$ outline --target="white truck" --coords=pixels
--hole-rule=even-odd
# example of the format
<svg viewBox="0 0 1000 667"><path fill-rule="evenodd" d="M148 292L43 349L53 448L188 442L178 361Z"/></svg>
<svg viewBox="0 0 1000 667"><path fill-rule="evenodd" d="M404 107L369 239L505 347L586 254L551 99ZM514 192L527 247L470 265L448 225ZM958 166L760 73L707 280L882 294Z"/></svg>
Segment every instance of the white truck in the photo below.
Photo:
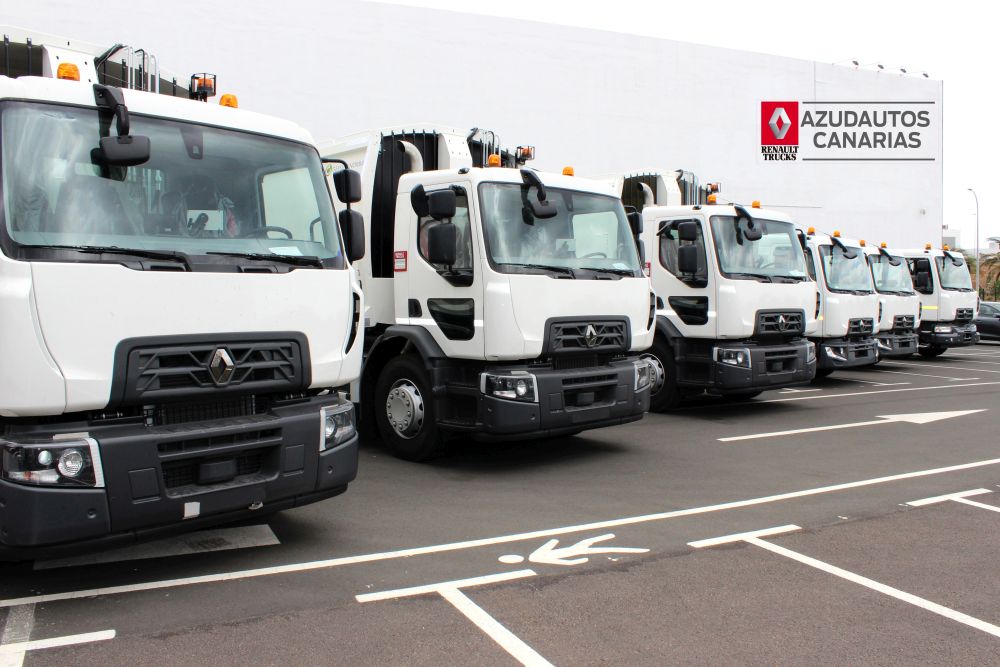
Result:
<svg viewBox="0 0 1000 667"><path fill-rule="evenodd" d="M900 255L906 259L913 281L914 287L920 296L921 316L918 354L930 358L939 356L949 348L973 345L979 342L979 335L973 321L978 313L978 298L973 287L969 267L963 256L945 247L940 249L932 248L931 244L927 244L923 250L901 250Z"/></svg>
<svg viewBox="0 0 1000 667"><path fill-rule="evenodd" d="M185 99L212 95L213 76L196 75L192 91L161 79L149 55L118 45L109 50L6 28L0 75L0 160L3 196L0 217L0 558L13 559L127 541L162 531L191 528L304 504L342 493L357 472L357 438L353 405L342 392L360 373L362 294L342 238L318 152L306 131L289 122L235 108ZM357 200L359 185L347 172L338 181L343 200Z"/></svg>
<svg viewBox="0 0 1000 667"><path fill-rule="evenodd" d="M359 205L366 223L368 256L358 264L368 305L365 315L365 360L361 381L352 396L362 407L362 424L374 422L387 447L400 458L422 460L432 456L446 437L489 439L558 435L638 420L648 410L650 366L639 356L653 341L654 296L642 270L622 204L606 184L559 174L542 173L520 165L534 150L523 146L515 152L501 150L493 134L482 131L467 132L431 125L379 129L343 138L322 149L323 155L342 159L361 172L364 195Z"/></svg>
<svg viewBox="0 0 1000 667"><path fill-rule="evenodd" d="M808 276L793 222L782 213L734 205L680 205L685 202L714 202L717 185L701 187L688 172L645 171L614 178L616 192L642 216L632 224L639 239L654 290L658 294L655 338L647 357L654 369L651 410L662 411L674 408L683 397L704 393L739 398L750 398L764 390L808 383L813 379L816 365L815 347L804 335L815 319L816 287Z"/></svg>
<svg viewBox="0 0 1000 667"><path fill-rule="evenodd" d="M916 352L918 347L917 329L920 322L920 299L914 289L906 260L902 257L891 253L884 242L877 248L862 242L878 297L878 320L876 330L877 358L906 357Z"/></svg>
<svg viewBox="0 0 1000 667"><path fill-rule="evenodd" d="M817 316L814 327L807 330L807 334L817 345L817 377L825 377L837 369L870 365L877 362L877 346L875 338L875 324L878 319L878 299L864 250L859 241L842 238L838 230L831 234L817 233L810 227L805 233L799 232L799 237L806 255L806 265L819 290L816 305Z"/></svg>

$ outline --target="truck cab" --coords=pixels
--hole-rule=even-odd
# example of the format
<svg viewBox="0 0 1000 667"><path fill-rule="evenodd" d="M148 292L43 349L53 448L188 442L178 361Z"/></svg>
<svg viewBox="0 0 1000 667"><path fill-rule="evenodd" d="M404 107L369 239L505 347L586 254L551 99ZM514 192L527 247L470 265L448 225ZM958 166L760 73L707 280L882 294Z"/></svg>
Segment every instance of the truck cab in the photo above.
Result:
<svg viewBox="0 0 1000 667"><path fill-rule="evenodd" d="M814 326L806 332L817 347L817 376L825 376L837 369L870 365L877 362L876 325L878 318L878 299L869 265L860 241L842 238L838 230L830 234L818 233L811 227L799 236L806 256L806 265L819 290L816 305L817 317Z"/></svg>
<svg viewBox="0 0 1000 667"><path fill-rule="evenodd" d="M968 264L962 255L945 247L938 249L927 243L923 250L900 250L900 255L905 258L913 280L914 288L919 295L921 311L918 354L930 358L939 356L949 348L973 345L979 342L979 335L974 322L978 309L978 298L973 287Z"/></svg>
<svg viewBox="0 0 1000 667"><path fill-rule="evenodd" d="M49 41L6 31L9 69L0 69L0 177L3 194L0 210L0 495L0 558L15 559L130 541L142 536L233 520L313 502L343 492L358 470L354 408L343 392L360 373L361 345L354 310L364 301L350 265L317 150L307 132L288 121L189 98L209 93L209 75L196 75L191 90L163 81L127 48L90 49L66 39Z"/></svg>
<svg viewBox="0 0 1000 667"><path fill-rule="evenodd" d="M614 180L616 191L641 213L641 221L634 225L654 290L658 294L655 340L647 355L655 370L650 409L662 411L674 408L683 397L705 393L740 398L752 397L764 390L809 383L815 373L815 346L804 337L815 318L816 288L808 276L793 222L784 213L734 205L714 205L716 187L700 187L687 173L653 171L625 175ZM678 205L695 198L714 203Z"/></svg>
<svg viewBox="0 0 1000 667"><path fill-rule="evenodd" d="M650 367L639 355L652 343L654 297L642 270L622 204L606 184L561 174L543 173L520 165L534 149L502 150L489 133L423 125L372 131L339 140L321 150L325 156L341 159L360 170L364 195L359 205L367 224L369 255L358 264L369 305L365 315L365 364L361 380L351 396L362 405L364 422L374 423L387 447L399 457L420 461L433 455L445 439L502 439L559 435L638 420L648 408Z"/></svg>
<svg viewBox="0 0 1000 667"><path fill-rule="evenodd" d="M913 286L907 263L904 258L889 251L883 242L878 248L868 244L864 248L878 298L878 320L876 330L877 354L879 358L893 358L910 356L917 351L918 343L917 331L920 323L920 300Z"/></svg>

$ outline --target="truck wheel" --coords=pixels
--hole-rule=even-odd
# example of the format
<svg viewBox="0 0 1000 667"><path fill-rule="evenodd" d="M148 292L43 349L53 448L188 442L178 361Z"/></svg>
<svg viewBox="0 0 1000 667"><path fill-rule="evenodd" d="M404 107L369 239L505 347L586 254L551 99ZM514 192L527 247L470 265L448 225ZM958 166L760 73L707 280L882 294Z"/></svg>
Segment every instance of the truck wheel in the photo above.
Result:
<svg viewBox="0 0 1000 667"><path fill-rule="evenodd" d="M677 384L676 365L672 348L660 338L656 338L652 347L641 356L653 366L653 374L650 398L650 412L663 412L673 409L680 403L680 392Z"/></svg>
<svg viewBox="0 0 1000 667"><path fill-rule="evenodd" d="M442 443L442 437L435 421L430 385L426 372L419 358L412 355L403 355L394 358L386 364L377 381L374 400L374 410L378 429L383 441L392 454L402 459L412 461L423 461L432 457Z"/></svg>
<svg viewBox="0 0 1000 667"><path fill-rule="evenodd" d="M921 347L918 350L919 355L926 358L934 358L939 356L945 352L947 348L941 346L929 345L931 346Z"/></svg>

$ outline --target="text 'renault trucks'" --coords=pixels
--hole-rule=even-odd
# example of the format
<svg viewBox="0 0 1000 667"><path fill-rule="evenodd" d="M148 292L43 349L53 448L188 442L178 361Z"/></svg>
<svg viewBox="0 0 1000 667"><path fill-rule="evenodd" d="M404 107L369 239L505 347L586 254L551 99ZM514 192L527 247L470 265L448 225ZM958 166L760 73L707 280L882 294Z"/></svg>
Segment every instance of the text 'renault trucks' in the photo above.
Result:
<svg viewBox="0 0 1000 667"><path fill-rule="evenodd" d="M816 288L810 279L792 221L782 213L729 205L702 204L678 205L686 201L714 201L716 186L700 188L686 172L641 172L615 179L616 187L624 202L642 213L633 225L640 239L652 285L658 297L655 340L647 355L654 368L651 410L664 410L674 407L683 396L702 393L749 398L769 389L811 382L815 372L815 346L805 338L805 331L815 320Z"/></svg>
<svg viewBox="0 0 1000 667"><path fill-rule="evenodd" d="M537 171L520 165L534 150L523 146L514 153L499 150L492 133L422 126L368 132L341 139L321 153L344 160L361 171L364 195L359 205L367 227L369 253L358 265L367 299L364 365L359 393L363 420L373 418L384 441L397 456L417 460L428 458L447 435L464 435L481 439L564 434L636 420L648 409L650 367L638 355L652 343L653 296L642 270L622 204L605 183Z"/></svg>
<svg viewBox="0 0 1000 667"><path fill-rule="evenodd" d="M919 354L926 357L937 357L948 348L978 344L979 336L974 321L978 310L978 298L973 288L969 268L963 256L946 248L936 249L927 244L923 250L903 250L898 253L906 259L913 281L914 287L920 296L921 318L919 329Z"/></svg>
<svg viewBox="0 0 1000 667"><path fill-rule="evenodd" d="M107 51L7 30L0 66L0 120L3 198L0 250L0 553L7 557L128 540L163 529L196 526L309 503L344 491L357 472L357 442L353 405L341 392L361 371L360 288L348 263L319 156L307 132L288 121L177 97L210 97L215 84L212 75L195 75L191 92L160 79L148 55L118 45ZM347 200L357 198L347 173L338 182Z"/></svg>
<svg viewBox="0 0 1000 667"><path fill-rule="evenodd" d="M875 328L878 317L878 297L875 292L872 275L863 249L859 241L842 238L837 230L831 235L817 233L810 227L806 233L799 232L799 237L806 255L806 265L819 290L816 305L817 319L813 328L807 330L807 334L817 345L817 376L827 376L836 369L869 365L877 362Z"/></svg>
<svg viewBox="0 0 1000 667"><path fill-rule="evenodd" d="M918 343L917 329L920 321L920 299L914 290L906 259L887 250L887 244L882 243L879 248L869 245L864 247L878 297L878 319L876 330L877 358L903 357L911 355L917 351Z"/></svg>

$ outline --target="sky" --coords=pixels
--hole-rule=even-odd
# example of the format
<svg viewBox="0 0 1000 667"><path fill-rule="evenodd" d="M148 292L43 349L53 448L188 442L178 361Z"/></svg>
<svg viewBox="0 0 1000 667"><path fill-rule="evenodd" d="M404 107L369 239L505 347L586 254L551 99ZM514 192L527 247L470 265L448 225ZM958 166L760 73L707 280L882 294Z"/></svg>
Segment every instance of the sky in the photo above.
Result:
<svg viewBox="0 0 1000 667"><path fill-rule="evenodd" d="M396 0L396 4L499 16L697 43L851 66L852 59L871 69L882 63L884 76L901 76L900 67L917 77L923 72L944 81L944 224L961 231L962 245L970 250L975 244L975 201L969 187L979 195L980 239L1000 235L1000 191L998 187L1000 140L994 120L1000 99L1000 87L995 85L995 24L982 14L984 4L841 0L818 3L742 0L716 0L710 3L634 0L613 3L577 0ZM175 71L233 71L235 61L245 70L268 56L267 48L286 48L280 44L261 44L227 28L227 22L244 23L255 14L293 26L303 39L326 40L330 45L331 58L335 58L338 32L350 30L350 25L324 26L310 24L308 18L325 0L284 0L276 18L276 5L255 0L167 0L130 0L127 11L115 13L116 4L97 6L75 0L7 0L0 12L0 22L102 44L117 40L148 47ZM261 80L259 86L273 88L276 82ZM502 36L495 36L496 49L502 49ZM241 89L250 97L256 91Z"/></svg>

